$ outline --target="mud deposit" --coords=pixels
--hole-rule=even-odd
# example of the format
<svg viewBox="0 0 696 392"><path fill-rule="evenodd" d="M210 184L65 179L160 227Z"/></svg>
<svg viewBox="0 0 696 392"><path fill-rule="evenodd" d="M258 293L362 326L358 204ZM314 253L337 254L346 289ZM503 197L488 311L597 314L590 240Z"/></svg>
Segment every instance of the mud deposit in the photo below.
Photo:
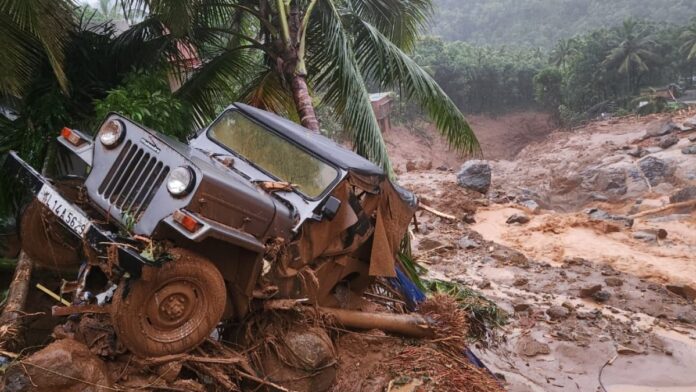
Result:
<svg viewBox="0 0 696 392"><path fill-rule="evenodd" d="M670 118L665 116L599 122L577 130L557 132L524 147L514 159L490 161L494 178L487 196L457 187L456 170L413 170L400 175L401 183L417 192L425 204L458 218L454 222L423 211L418 214L419 228L412 231L419 261L428 268L428 276L460 281L478 289L510 313L511 321L495 343L477 346L476 352L506 383L509 391L552 391L667 392L696 390L696 310L693 293L696 286L696 214L694 207L673 208L677 192L696 184L696 157L681 153L682 147L690 144L696 130L674 129L679 141L675 147L664 149L656 146L660 138L645 135L668 123L680 124L695 115L691 112ZM644 167L645 159L659 159L666 169L657 178ZM514 214L526 216L528 223L507 223Z"/></svg>

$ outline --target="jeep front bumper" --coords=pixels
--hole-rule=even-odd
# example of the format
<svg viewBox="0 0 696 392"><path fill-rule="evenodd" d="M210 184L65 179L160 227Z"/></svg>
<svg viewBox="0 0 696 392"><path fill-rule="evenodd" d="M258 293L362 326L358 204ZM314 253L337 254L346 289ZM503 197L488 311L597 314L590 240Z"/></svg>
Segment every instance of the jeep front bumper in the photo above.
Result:
<svg viewBox="0 0 696 392"><path fill-rule="evenodd" d="M136 278L140 276L142 265L159 265L144 258L132 248L121 245L114 234L97 226L91 220L84 211L61 196L48 180L20 158L15 152L11 150L5 162L4 169L9 176L16 178L21 185L32 193L41 203L45 205L70 232L97 252L104 254L108 245L116 244L118 251L118 265L132 276Z"/></svg>

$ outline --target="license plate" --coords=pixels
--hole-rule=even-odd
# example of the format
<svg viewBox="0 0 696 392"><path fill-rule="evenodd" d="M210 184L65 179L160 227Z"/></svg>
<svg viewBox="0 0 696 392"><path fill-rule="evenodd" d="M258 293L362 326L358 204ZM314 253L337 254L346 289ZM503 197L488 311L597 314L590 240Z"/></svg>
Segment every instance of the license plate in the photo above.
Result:
<svg viewBox="0 0 696 392"><path fill-rule="evenodd" d="M37 196L38 200L46 206L71 229L79 235L82 236L90 223L89 219L69 202L62 197L58 192L48 185L44 184L39 192Z"/></svg>

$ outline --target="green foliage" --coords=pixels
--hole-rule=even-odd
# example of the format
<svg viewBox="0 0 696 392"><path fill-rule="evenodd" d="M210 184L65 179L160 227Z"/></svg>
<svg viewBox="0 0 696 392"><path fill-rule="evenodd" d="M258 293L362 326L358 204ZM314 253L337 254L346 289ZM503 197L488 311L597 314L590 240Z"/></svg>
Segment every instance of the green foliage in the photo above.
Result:
<svg viewBox="0 0 696 392"><path fill-rule="evenodd" d="M159 132L173 136L183 140L191 133L189 107L172 94L165 74L161 72L133 72L124 78L123 84L109 91L105 98L95 101L95 118L100 121L110 112L117 112L126 116L141 124Z"/></svg>
<svg viewBox="0 0 696 392"><path fill-rule="evenodd" d="M470 337L475 340L482 340L487 341L494 340L497 329L507 324L508 315L494 303L481 294L464 285L454 282L444 281L435 279L424 281L425 285L430 293L437 294L446 294L455 298L461 307L468 313L469 331Z"/></svg>
<svg viewBox="0 0 696 392"><path fill-rule="evenodd" d="M431 77L407 55L431 13L431 0L368 0L357 2L339 0L278 2L260 2L253 0L203 0L199 2L123 0L126 8L148 13L144 22L166 27L161 35L174 37L202 60L201 66L191 73L176 96L191 104L195 121L199 127L207 123L220 106L238 100L293 118L297 118L299 96L305 93L294 84L297 75L305 79L312 94L321 98L321 102L341 124L339 130L349 135L356 151L389 171L390 165L380 130L370 104L367 83L380 88L403 90L404 96L421 105L455 149L467 153L477 152L478 147L475 137L463 115ZM295 20L286 15L296 15L301 24L294 30L286 27ZM288 42L288 34L293 35L292 42Z"/></svg>
<svg viewBox="0 0 696 392"><path fill-rule="evenodd" d="M527 49L482 47L463 42L445 42L438 38L427 37L419 42L414 58L420 65L430 73L457 106L470 113L497 113L535 106L533 81L533 76L545 66L547 60L542 52Z"/></svg>
<svg viewBox="0 0 696 392"><path fill-rule="evenodd" d="M535 98L542 108L554 113L558 118L558 113L559 107L562 103L562 90L563 76L560 70L556 68L549 67L542 70L534 76L533 83L534 81Z"/></svg>
<svg viewBox="0 0 696 392"><path fill-rule="evenodd" d="M689 26L685 28L680 37L682 44L681 48L681 53L686 56L687 60L692 61L696 61L696 18L694 18Z"/></svg>
<svg viewBox="0 0 696 392"><path fill-rule="evenodd" d="M665 25L670 23L683 24L696 14L696 2L685 0L527 0L434 0L435 10L431 33L439 35L448 40L459 40L481 45L501 45L551 48L560 40L587 33L592 30L619 25L627 18L648 19Z"/></svg>
<svg viewBox="0 0 696 392"><path fill-rule="evenodd" d="M21 97L37 72L48 72L53 76L62 90L66 91L68 86L64 66L65 54L64 49L75 24L75 19L72 9L72 2L68 0L2 0L0 4L0 46L3 56L3 64L0 68L0 96L6 96ZM46 62L50 69L44 70Z"/></svg>

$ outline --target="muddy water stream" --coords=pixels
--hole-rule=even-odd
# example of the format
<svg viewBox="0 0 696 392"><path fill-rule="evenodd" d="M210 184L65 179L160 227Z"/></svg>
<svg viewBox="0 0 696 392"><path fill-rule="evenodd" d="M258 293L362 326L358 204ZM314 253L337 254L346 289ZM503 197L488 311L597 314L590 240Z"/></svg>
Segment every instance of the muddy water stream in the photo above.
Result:
<svg viewBox="0 0 696 392"><path fill-rule="evenodd" d="M559 265L565 257L581 257L597 263L610 265L619 270L641 277L663 283L667 282L689 284L696 284L696 258L694 254L696 247L696 216L689 216L680 221L636 220L633 228L612 233L604 233L599 225L589 221L584 213L550 213L532 216L532 221L524 226L505 224L506 218L515 213L523 212L517 208L495 205L477 212L477 223L471 227L488 240L497 242L522 252L528 257L547 262L553 265ZM666 229L669 237L658 242L644 242L633 238L632 232L660 228Z"/></svg>

